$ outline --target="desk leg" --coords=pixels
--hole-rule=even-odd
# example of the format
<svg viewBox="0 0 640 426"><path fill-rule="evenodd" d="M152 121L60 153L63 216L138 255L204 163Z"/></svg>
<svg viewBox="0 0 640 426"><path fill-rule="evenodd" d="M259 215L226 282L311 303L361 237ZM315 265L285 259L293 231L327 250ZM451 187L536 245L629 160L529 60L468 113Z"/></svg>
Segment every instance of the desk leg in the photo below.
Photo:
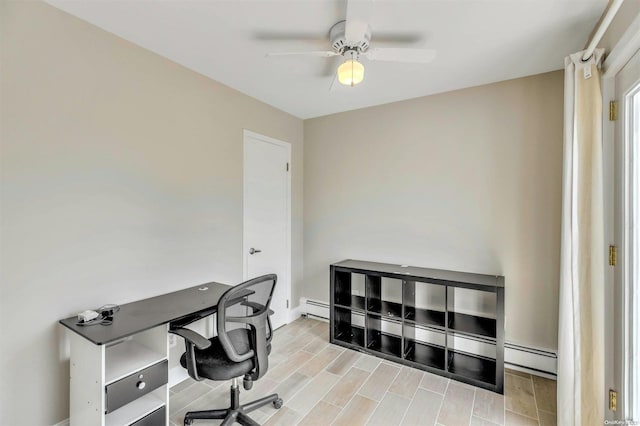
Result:
<svg viewBox="0 0 640 426"><path fill-rule="evenodd" d="M105 346L94 344L73 332L67 332L70 340L70 426L98 425L105 426L105 396L104 389L105 367Z"/></svg>

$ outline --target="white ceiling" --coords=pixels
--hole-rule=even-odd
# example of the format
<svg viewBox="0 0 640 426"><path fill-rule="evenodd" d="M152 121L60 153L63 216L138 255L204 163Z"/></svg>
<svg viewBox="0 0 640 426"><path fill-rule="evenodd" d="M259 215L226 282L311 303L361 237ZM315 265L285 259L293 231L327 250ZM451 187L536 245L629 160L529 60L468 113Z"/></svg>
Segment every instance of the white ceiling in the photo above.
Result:
<svg viewBox="0 0 640 426"><path fill-rule="evenodd" d="M397 46L433 48L439 51L435 61L429 64L405 64L362 61L366 67L365 82L353 88L337 85L328 91L340 58L294 57L264 57L269 52L316 50L331 50L328 35L331 26L346 17L346 0L126 0L47 0L50 4L147 49L269 104L303 119L561 69L565 55L583 48L591 31L606 5L606 0L376 0L370 24L372 31L371 47ZM418 34L418 40L404 44L376 42L376 38L390 33ZM288 35L299 36L301 40L287 40ZM265 34L272 36L268 42L259 36Z"/></svg>

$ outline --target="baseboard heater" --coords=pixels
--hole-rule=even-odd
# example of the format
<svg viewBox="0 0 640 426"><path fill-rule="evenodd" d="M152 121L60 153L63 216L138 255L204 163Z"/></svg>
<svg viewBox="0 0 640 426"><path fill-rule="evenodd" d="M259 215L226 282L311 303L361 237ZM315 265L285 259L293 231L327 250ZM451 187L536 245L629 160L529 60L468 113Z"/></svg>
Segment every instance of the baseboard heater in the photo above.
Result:
<svg viewBox="0 0 640 426"><path fill-rule="evenodd" d="M505 342L505 366L511 369L525 372L548 378L555 380L557 372L557 353L553 351L507 342ZM329 304L324 302L305 298L300 298L300 313L312 318L327 321L329 320ZM473 339L468 339L465 349L472 353L482 354L482 342L478 339L475 345Z"/></svg>

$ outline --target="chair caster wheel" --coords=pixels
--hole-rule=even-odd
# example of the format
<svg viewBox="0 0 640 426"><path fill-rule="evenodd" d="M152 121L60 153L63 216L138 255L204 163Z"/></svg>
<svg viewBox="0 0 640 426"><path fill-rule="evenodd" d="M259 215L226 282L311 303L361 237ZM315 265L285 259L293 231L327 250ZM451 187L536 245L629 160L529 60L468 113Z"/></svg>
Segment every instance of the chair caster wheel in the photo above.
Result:
<svg viewBox="0 0 640 426"><path fill-rule="evenodd" d="M274 408L279 409L283 406L283 400L281 398L277 398L279 399L274 400L272 404L273 404Z"/></svg>
<svg viewBox="0 0 640 426"><path fill-rule="evenodd" d="M192 424L193 422L193 420L191 419L186 419L185 417L184 421L184 425L187 426Z"/></svg>
<svg viewBox="0 0 640 426"><path fill-rule="evenodd" d="M253 384L253 380L249 380L245 379L243 381L243 387L245 390L249 390L252 389Z"/></svg>

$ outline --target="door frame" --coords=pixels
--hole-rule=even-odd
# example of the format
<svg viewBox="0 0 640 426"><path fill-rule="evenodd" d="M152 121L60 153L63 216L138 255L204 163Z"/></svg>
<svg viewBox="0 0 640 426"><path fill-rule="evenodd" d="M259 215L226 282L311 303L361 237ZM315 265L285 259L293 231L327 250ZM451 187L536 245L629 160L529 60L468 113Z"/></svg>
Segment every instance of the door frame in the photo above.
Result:
<svg viewBox="0 0 640 426"><path fill-rule="evenodd" d="M243 129L243 228L242 260L243 268L243 279L248 280L248 258L247 254L250 247L247 241L247 237L245 215L246 215L244 202L247 191L246 181L244 177L246 160L246 150L247 136L259 141L285 148L289 167L287 175L287 187L286 191L287 195L286 206L287 215L286 238L286 246L285 250L286 256L286 275L284 280L279 277L278 284L286 286L285 290L285 294L289 302L285 317L288 324L291 321L292 311L291 295L292 291L292 284L291 280L292 274L291 232L292 228L291 204L291 193L292 187L291 182L292 168L291 155L292 151L290 143L267 136L245 129Z"/></svg>
<svg viewBox="0 0 640 426"><path fill-rule="evenodd" d="M630 124L639 124L632 121L631 117L634 110L631 104L632 97L640 95L640 80L636 80L633 84L633 89L625 93L619 102L624 104L624 118L621 113L619 127L621 131L625 162L624 166L623 201L624 232L621 238L623 256L621 256L621 270L623 292L625 296L623 309L624 335L624 354L623 405L623 414L625 419L632 420L637 420L640 416L638 412L632 410L630 401L638 399L637 390L630 377L637 374L637 367L632 361L634 348L639 344L635 340L638 333L638 324L633 320L640 308L637 304L637 295L638 289L632 288L632 283L638 279L636 268L631 258L637 255L634 240L630 237L637 228L636 217L632 216L635 212L633 205L638 203L638 185L635 179L635 174L639 165L634 162L638 159L637 147L632 145L630 131ZM640 62L636 58L634 68L640 70ZM640 56L640 50L635 54ZM635 410L639 410L636 405Z"/></svg>
<svg viewBox="0 0 640 426"><path fill-rule="evenodd" d="M616 267L605 266L605 341L605 386L603 398L606 420L623 420L627 410L627 389L625 389L626 360L625 355L626 325L624 309L626 293L623 278L625 265L624 207L619 204L625 195L620 179L625 179L621 168L623 164L621 141L616 141L615 134L618 121L609 121L609 101L614 100L623 101L616 98L616 78L625 65L640 48L640 15L636 17L604 61L602 79L603 111L602 127L603 131L603 149L605 238L608 243L617 246L618 261ZM609 388L618 392L618 410L614 413L608 409ZM604 259L608 259L607 252ZM602 247L606 251L608 247Z"/></svg>

